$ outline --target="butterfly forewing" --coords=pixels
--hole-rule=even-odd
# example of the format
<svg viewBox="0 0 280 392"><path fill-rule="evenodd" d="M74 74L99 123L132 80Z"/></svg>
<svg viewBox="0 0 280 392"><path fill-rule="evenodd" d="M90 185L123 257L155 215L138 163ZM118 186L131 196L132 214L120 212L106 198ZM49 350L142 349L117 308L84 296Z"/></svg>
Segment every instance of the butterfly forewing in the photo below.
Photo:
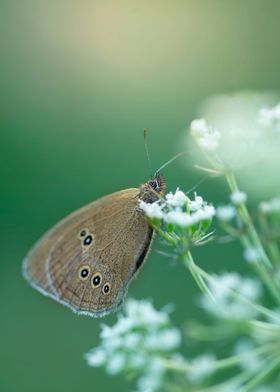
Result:
<svg viewBox="0 0 280 392"><path fill-rule="evenodd" d="M131 188L104 197L73 213L60 222L41 239L28 254L24 266L24 274L34 287L45 294L68 306L74 311L95 316L101 316L118 308L122 301L130 280L142 263L149 248L153 232L138 205L139 199L139 189Z"/></svg>

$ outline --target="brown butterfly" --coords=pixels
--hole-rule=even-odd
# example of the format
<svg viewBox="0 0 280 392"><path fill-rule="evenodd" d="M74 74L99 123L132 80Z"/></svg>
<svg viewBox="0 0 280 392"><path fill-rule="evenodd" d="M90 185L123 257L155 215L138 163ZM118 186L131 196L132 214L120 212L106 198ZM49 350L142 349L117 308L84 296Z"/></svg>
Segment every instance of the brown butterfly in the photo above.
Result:
<svg viewBox="0 0 280 392"><path fill-rule="evenodd" d="M108 195L97 200L71 214L65 218L44 235L28 254L23 265L23 273L28 282L40 292L67 306L76 313L98 317L117 310L123 301L128 287L132 279L142 266L152 241L154 231L147 221L143 212L139 207L140 200L151 203L161 198L165 191L166 187L163 177L157 173L152 179L138 188L131 188Z"/></svg>

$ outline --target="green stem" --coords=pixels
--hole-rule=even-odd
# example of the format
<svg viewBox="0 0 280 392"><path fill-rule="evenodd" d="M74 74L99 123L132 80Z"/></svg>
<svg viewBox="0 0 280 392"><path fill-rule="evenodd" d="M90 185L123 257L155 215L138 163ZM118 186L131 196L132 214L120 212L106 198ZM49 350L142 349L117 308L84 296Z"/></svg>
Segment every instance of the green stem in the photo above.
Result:
<svg viewBox="0 0 280 392"><path fill-rule="evenodd" d="M237 355L222 359L213 362L213 370L219 370L227 368L234 367L240 364L244 359L244 354L242 353ZM190 364L184 363L178 363L174 361L166 359L162 359L164 366L169 369L180 372L191 372L196 370L194 366ZM262 346L252 350L248 353L246 355L258 356L266 353L275 350L275 344L268 344L263 346Z"/></svg>
<svg viewBox="0 0 280 392"><path fill-rule="evenodd" d="M204 387L206 388L196 390L196 392L222 392L226 390L228 391L236 389L237 390L243 382L247 380L248 378L248 373L242 372L242 373L236 376L231 378L229 381L225 381L218 384L216 384L210 387Z"/></svg>
<svg viewBox="0 0 280 392"><path fill-rule="evenodd" d="M278 247L276 243L271 241L272 240L268 240L267 245L268 251L269 253L271 258L278 267L280 267L280 255Z"/></svg>
<svg viewBox="0 0 280 392"><path fill-rule="evenodd" d="M232 377L228 380L214 385L210 387L206 387L201 389L196 390L196 392L220 392L229 391L242 390L242 392L243 392L243 389L239 389L252 377L253 371L251 370L246 370L248 371L243 371L239 374L236 376Z"/></svg>
<svg viewBox="0 0 280 392"><path fill-rule="evenodd" d="M213 300L214 300L214 298L208 286L203 277L200 273L198 273L197 267L194 261L190 251L188 251L184 254L183 259L183 261L185 265L189 270L202 293L207 295L208 296Z"/></svg>
<svg viewBox="0 0 280 392"><path fill-rule="evenodd" d="M207 325L207 326L196 323L189 323L188 326L188 330L187 335L191 338L201 342L220 341L224 339L228 339L231 337L236 335L236 329L239 327L234 323L224 323L217 325L211 326ZM243 322L243 328L248 328ZM244 330L240 328L239 330L244 333Z"/></svg>
<svg viewBox="0 0 280 392"><path fill-rule="evenodd" d="M275 324L270 322L266 322L257 320L250 320L249 323L249 325L271 333L275 333L276 332L278 336L280 331L280 326L279 324Z"/></svg>
<svg viewBox="0 0 280 392"><path fill-rule="evenodd" d="M270 292L273 297L277 303L280 303L280 288L278 283L275 279L273 271L273 266L265 250L257 232L251 220L249 213L245 204L241 203L237 209L238 214L243 223L247 229L247 234L243 234L241 237L241 241L244 247L247 248L252 246L258 249L260 253L262 263L255 263L257 271L262 278ZM238 192L239 190L234 174L231 172L226 172L225 175L230 188L231 192Z"/></svg>
<svg viewBox="0 0 280 392"><path fill-rule="evenodd" d="M256 247L260 250L262 257L263 262L265 263L267 267L271 268L272 266L271 262L266 253L264 250L263 246L252 222L248 211L246 205L243 203L239 205L238 212L241 219L248 229L249 235L252 241ZM225 174L230 189L232 193L235 192L239 192L239 188L236 181L234 174L231 172L229 172Z"/></svg>
<svg viewBox="0 0 280 392"><path fill-rule="evenodd" d="M232 378L227 381L212 386L197 390L197 392L222 392L225 390L242 390L242 392L250 392L254 390L256 386L260 386L260 383L271 373L278 367L280 363L279 356L273 361L270 361L268 365L264 369L260 371L252 369L242 372L238 375ZM275 355L269 358L271 359L275 358ZM254 374L257 372L257 375Z"/></svg>
<svg viewBox="0 0 280 392"><path fill-rule="evenodd" d="M264 263L263 263L256 262L251 264L262 279L270 293L277 303L279 302L280 304L280 291L278 285L276 285L274 275L269 271ZM250 239L246 236L248 235L243 234L240 239L240 240L243 245L245 249L251 246L251 244Z"/></svg>
<svg viewBox="0 0 280 392"><path fill-rule="evenodd" d="M249 382L244 386L243 387L242 392L248 392L253 391L256 386L259 386L262 381L272 373L280 366L280 362L279 355L276 354L276 359L274 354L273 358L275 359L270 361L267 366L264 367L256 376L252 378L250 382Z"/></svg>
<svg viewBox="0 0 280 392"><path fill-rule="evenodd" d="M153 226L155 230L159 233L160 236L166 240L166 241L174 246L178 245L177 244L177 240L172 236L167 233L159 228L158 226Z"/></svg>
<svg viewBox="0 0 280 392"><path fill-rule="evenodd" d="M264 213L260 212L259 217L259 223L263 232L264 232L267 238L266 241L266 246L269 254L273 262L279 267L280 265L280 254L279 249L276 242L273 239L269 238L269 227L266 216Z"/></svg>

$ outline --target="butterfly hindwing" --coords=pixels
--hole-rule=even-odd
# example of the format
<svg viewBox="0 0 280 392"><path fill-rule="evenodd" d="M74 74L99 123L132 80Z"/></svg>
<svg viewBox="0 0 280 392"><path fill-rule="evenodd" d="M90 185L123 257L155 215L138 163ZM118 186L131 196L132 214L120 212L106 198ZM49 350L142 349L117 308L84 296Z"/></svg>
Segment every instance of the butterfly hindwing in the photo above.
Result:
<svg viewBox="0 0 280 392"><path fill-rule="evenodd" d="M153 231L138 206L139 189L131 188L104 197L78 210L64 219L48 232L42 238L29 253L24 264L24 274L33 286L45 294L66 305L76 312L97 316L103 315L116 309L122 301L127 288L132 278L142 263L151 243Z"/></svg>

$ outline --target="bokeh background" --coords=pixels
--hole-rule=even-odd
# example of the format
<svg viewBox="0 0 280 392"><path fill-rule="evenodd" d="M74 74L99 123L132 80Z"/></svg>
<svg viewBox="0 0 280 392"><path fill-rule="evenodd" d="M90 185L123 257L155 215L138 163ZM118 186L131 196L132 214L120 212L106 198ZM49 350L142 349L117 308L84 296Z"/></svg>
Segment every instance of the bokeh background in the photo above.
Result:
<svg viewBox="0 0 280 392"><path fill-rule="evenodd" d="M111 378L101 370L88 368L83 358L85 352L97 343L101 322L114 323L116 315L109 316L104 320L79 317L60 305L31 289L21 276L21 263L27 251L43 232L68 213L100 196L123 188L137 186L151 175L144 149L143 128L149 128L149 145L153 171L182 148L181 140L202 99L212 94L233 92L240 89L261 90L280 89L279 1L174 0L170 1L58 0L45 1L25 0L0 0L0 31L1 53L0 90L1 230L0 265L0 389L4 392L25 391L32 392L101 390L130 391L131 385L119 377ZM161 244L156 243L140 275L130 288L129 296L137 298L152 298L158 308L170 302L177 304L172 319L182 328L189 319L203 317L194 300L197 289L183 266L174 264L156 253ZM232 244L222 249L212 245L195 253L202 266L209 270L244 269L238 245ZM191 189L203 175L192 169L193 161L183 165L182 158L163 171L170 189ZM227 193L222 180L212 180L203 182L198 189L209 201L218 202L225 199ZM194 350L186 343L184 350Z"/></svg>

